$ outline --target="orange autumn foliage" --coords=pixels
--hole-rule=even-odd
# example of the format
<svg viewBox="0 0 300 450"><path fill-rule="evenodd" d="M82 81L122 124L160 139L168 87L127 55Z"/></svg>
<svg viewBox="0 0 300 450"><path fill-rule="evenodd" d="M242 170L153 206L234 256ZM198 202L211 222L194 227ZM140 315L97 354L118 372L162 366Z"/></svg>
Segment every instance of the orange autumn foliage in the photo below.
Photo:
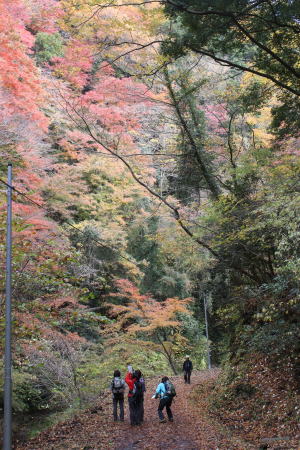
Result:
<svg viewBox="0 0 300 450"><path fill-rule="evenodd" d="M176 317L176 313L184 313L189 314L188 305L191 300L190 298L183 299L175 298L168 298L164 301L160 302L151 297L150 294L142 295L136 286L128 280L121 279L116 282L119 292L116 294L111 294L111 296L123 296L126 300L128 304L118 305L109 304L111 316L117 319L114 325L118 329L126 330L127 334L134 335L140 332L150 334L154 333L159 330L165 328L176 328L180 327L181 323Z"/></svg>

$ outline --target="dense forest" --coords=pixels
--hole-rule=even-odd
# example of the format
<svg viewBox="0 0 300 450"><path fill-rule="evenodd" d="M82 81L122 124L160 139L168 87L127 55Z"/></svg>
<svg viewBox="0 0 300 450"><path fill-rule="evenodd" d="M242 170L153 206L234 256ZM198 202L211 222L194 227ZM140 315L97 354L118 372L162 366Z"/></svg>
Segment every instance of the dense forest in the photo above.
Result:
<svg viewBox="0 0 300 450"><path fill-rule="evenodd" d="M127 362L140 367L146 376L180 374L183 358L188 352L197 370L207 369L209 354L213 367L223 367L210 398L216 415L232 410L237 415L237 405L247 404L247 420L256 420L284 435L292 434L299 415L300 179L300 3L296 0L144 0L0 0L0 52L0 173L1 357L4 351L6 186L7 164L13 165L13 407L15 427L32 417L55 418L89 407L108 384L114 369L119 368L124 372ZM206 335L205 309L207 313L209 340Z"/></svg>

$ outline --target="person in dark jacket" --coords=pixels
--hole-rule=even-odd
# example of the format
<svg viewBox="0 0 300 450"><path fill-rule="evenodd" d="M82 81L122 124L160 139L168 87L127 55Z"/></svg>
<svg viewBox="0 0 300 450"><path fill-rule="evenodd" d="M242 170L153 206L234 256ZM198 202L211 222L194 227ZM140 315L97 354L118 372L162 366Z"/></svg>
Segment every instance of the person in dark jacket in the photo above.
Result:
<svg viewBox="0 0 300 450"><path fill-rule="evenodd" d="M190 383L191 373L193 369L193 365L191 360L190 360L188 355L187 355L185 360L183 364L183 368L184 376L185 383L191 384Z"/></svg>
<svg viewBox="0 0 300 450"><path fill-rule="evenodd" d="M144 392L146 391L145 382L144 378L140 370L135 370L134 373L134 377L136 378L135 387L135 403L137 423L139 426L144 420Z"/></svg>
<svg viewBox="0 0 300 450"><path fill-rule="evenodd" d="M115 369L114 373L114 377L111 383L110 388L113 395L113 413L114 421L118 421L118 406L119 404L120 412L120 421L124 421L124 400L125 382L121 377L120 371Z"/></svg>
<svg viewBox="0 0 300 450"><path fill-rule="evenodd" d="M143 393L142 397L142 401L140 415L141 422L145 421L144 420L144 393L146 392L146 388L145 379L143 374L141 374L140 381L140 382L142 385L142 393Z"/></svg>
<svg viewBox="0 0 300 450"><path fill-rule="evenodd" d="M125 380L129 388L128 399L129 408L130 414L130 421L131 425L140 425L143 420L143 399L144 395L143 390L143 383L140 381L141 377L141 371L137 370L133 371L131 367L132 366L128 366L128 372L125 378Z"/></svg>

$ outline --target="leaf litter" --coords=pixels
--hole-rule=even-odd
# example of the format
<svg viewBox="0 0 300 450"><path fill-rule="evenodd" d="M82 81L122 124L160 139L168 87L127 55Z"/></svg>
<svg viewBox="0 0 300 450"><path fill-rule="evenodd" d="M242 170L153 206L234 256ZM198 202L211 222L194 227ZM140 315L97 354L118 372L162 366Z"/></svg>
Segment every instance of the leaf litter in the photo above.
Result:
<svg viewBox="0 0 300 450"><path fill-rule="evenodd" d="M211 389L211 385L217 378L219 370L215 369L208 371L201 371L193 373L190 385L185 384L182 376L174 376L170 378L176 387L177 395L173 401L172 408L175 422L159 423L157 414L158 400L151 399L157 385L162 377L153 377L147 381L147 391L145 395L145 420L141 426L130 426L128 408L126 400L125 417L125 422L114 422L112 415L112 404L110 396L104 397L93 407L67 421L56 425L41 433L35 438L23 443L19 442L15 444L14 450L131 450L243 450L258 449L257 443L244 440L238 430L233 432L213 416L209 412L208 399ZM201 386L201 398L196 392ZM269 446L265 448L285 448ZM284 447L288 449L297 447Z"/></svg>

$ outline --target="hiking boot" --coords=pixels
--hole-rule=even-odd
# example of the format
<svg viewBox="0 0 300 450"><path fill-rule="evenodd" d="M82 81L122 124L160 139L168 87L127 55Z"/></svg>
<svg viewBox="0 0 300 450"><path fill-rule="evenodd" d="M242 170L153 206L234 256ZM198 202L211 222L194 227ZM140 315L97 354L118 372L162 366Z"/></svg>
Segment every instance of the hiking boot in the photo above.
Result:
<svg viewBox="0 0 300 450"><path fill-rule="evenodd" d="M169 422L173 422L174 421L173 418L169 418Z"/></svg>
<svg viewBox="0 0 300 450"><path fill-rule="evenodd" d="M158 422L162 423L166 423L166 419L164 418L165 419L160 419L160 421Z"/></svg>

